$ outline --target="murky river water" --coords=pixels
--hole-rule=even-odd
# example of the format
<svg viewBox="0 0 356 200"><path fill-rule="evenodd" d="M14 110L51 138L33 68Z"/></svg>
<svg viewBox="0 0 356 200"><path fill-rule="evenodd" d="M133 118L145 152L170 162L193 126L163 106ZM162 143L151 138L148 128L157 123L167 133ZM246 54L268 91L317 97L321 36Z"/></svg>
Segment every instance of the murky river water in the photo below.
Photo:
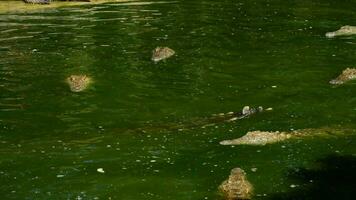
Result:
<svg viewBox="0 0 356 200"><path fill-rule="evenodd" d="M292 141L260 147L240 146L232 147L218 145L221 140L237 138L252 130L281 131L308 128L318 128L326 126L356 128L356 83L352 82L340 87L332 87L328 82L345 68L355 66L356 37L326 39L325 32L336 30L343 25L356 23L356 2L319 1L284 1L280 0L260 1L243 0L239 1L191 1L135 1L127 3L111 3L33 11L0 14L0 199L178 199L219 199L217 188L235 166L243 168L254 187L255 199L280 199L300 196L324 189L318 176L295 177L294 173L318 166L317 161L323 158L325 163L348 163L345 170L331 172L338 178L355 167L355 134L325 138ZM274 110L232 123L221 123L206 128L196 127L181 131L168 127L193 123L217 113L239 111L244 105L270 107ZM80 73L90 75L94 82L86 92L72 93L64 80L68 75ZM150 60L152 50L157 46L168 46L176 51L176 55L164 62L154 63ZM331 178L346 194L350 193L350 183ZM105 173L96 172L100 167ZM324 171L331 166L323 166Z"/></svg>

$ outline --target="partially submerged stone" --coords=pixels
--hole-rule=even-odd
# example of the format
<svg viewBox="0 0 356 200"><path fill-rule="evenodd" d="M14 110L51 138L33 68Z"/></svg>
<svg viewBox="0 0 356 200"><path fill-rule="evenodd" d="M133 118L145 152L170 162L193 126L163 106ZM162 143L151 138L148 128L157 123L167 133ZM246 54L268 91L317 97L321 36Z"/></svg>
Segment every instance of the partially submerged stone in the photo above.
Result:
<svg viewBox="0 0 356 200"><path fill-rule="evenodd" d="M342 26L339 30L332 32L330 32L326 33L326 37L331 38L338 36L346 36L355 35L356 33L356 26L352 26L346 25L347 26Z"/></svg>
<svg viewBox="0 0 356 200"><path fill-rule="evenodd" d="M226 180L219 186L219 190L224 196L226 200L234 200L251 199L253 194L253 187L251 183L247 180L245 171L240 168L235 168L233 169L232 169L230 174L227 180Z"/></svg>
<svg viewBox="0 0 356 200"><path fill-rule="evenodd" d="M253 131L249 132L245 135L237 139L229 140L225 140L220 142L221 145L264 145L272 143L274 143L286 140L292 137L293 136L289 133L276 131L277 132L259 131Z"/></svg>
<svg viewBox="0 0 356 200"><path fill-rule="evenodd" d="M162 61L160 60L164 60L174 55L175 53L175 51L167 47L158 47L154 49L152 53L152 61L157 62Z"/></svg>
<svg viewBox="0 0 356 200"><path fill-rule="evenodd" d="M343 71L338 77L334 79L329 82L331 84L335 84L340 85L338 84L343 84L348 81L356 79L356 68L348 68L344 70Z"/></svg>
<svg viewBox="0 0 356 200"><path fill-rule="evenodd" d="M85 75L72 75L68 77L67 80L66 80L69 85L71 91L74 92L80 92L86 89L89 85L91 81L90 77L89 77Z"/></svg>

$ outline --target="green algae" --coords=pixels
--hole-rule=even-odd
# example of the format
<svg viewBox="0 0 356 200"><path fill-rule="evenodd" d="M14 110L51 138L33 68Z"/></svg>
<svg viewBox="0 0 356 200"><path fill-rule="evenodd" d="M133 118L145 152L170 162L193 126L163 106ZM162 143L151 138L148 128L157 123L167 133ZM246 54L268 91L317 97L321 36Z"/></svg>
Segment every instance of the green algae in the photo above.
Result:
<svg viewBox="0 0 356 200"><path fill-rule="evenodd" d="M233 2L229 0L215 1L211 0L193 1L184 0L125 3L108 3L0 14L0 110L0 194L3 199L164 199L180 200L218 199L217 189L233 168L239 167L245 170L254 189L254 199L267 199L277 193L292 192L305 185L287 176L304 166L313 167L317 159L332 154L355 155L356 139L354 133L341 134L346 126L355 131L356 113L355 85L351 82L343 87L334 87L328 83L347 67L355 65L355 42L353 37L325 38L325 33L346 24L354 24L356 2L314 1L301 0L297 2L274 0L268 2L245 0ZM310 136L264 146L221 146L217 142L230 138L237 138L252 130L284 131L316 129L334 126L341 131L320 136L314 131ZM211 126L199 126L181 131L172 129L203 123L214 113L239 112L244 105L260 105L273 108L273 112L266 112L229 123L217 123ZM95 81L90 89L82 93L71 93L64 79L72 74L89 74ZM151 62L152 50L158 46L169 46L178 54L165 62ZM315 184L308 179L304 184ZM106 173L98 173L97 169L102 169ZM141 129L149 131L126 131Z"/></svg>

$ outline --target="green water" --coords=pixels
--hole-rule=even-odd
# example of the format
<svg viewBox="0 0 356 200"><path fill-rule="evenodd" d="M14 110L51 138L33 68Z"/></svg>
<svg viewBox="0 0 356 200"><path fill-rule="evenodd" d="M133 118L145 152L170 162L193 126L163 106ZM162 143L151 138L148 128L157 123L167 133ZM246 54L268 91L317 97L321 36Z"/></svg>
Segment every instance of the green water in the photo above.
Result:
<svg viewBox="0 0 356 200"><path fill-rule="evenodd" d="M356 2L346 1L316 0L287 1L277 0L263 1L251 0L231 1L225 0L217 1L205 0L195 1L136 1L128 3L112 3L17 13L0 14L0 199L176 199L182 200L219 199L217 188L228 176L232 168L240 167L247 172L249 181L254 185L255 199L277 199L300 198L319 184L317 176L304 180L293 173L320 166L327 171L329 166L318 165L318 160L328 159L327 164L347 163L330 179L338 184L339 199L350 199L355 183L341 177L355 177L355 173L343 174L356 168L355 134L325 138L292 141L260 147L242 146L232 147L219 145L219 141L240 137L248 131L259 130L273 131L323 127L356 128L356 82L351 82L338 88L327 83L344 69L356 65L356 37L326 38L324 33L336 30L343 25L356 25ZM189 124L217 113L241 110L244 105L270 107L274 110L232 123L220 123L213 127L188 129L183 131L164 128L178 124ZM80 73L90 75L94 82L84 93L71 93L65 81L67 76ZM176 51L176 55L164 62L154 63L150 60L152 50L157 46L168 46ZM316 188L317 193L323 189L328 190L327 186ZM102 167L105 173L96 172ZM250 168L258 168L255 173Z"/></svg>

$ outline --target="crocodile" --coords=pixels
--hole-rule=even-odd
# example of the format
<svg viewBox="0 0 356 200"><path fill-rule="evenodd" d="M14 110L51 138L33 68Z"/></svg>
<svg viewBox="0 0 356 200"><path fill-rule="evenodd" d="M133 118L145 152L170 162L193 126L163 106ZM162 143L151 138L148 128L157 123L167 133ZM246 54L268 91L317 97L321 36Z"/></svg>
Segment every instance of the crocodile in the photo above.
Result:
<svg viewBox="0 0 356 200"><path fill-rule="evenodd" d="M74 92L80 92L86 89L89 85L91 81L91 78L85 75L70 75L66 80L69 86L71 91Z"/></svg>
<svg viewBox="0 0 356 200"><path fill-rule="evenodd" d="M230 140L224 140L219 143L222 145L246 145L263 146L267 144L271 144L281 142L286 140L310 137L332 137L344 135L348 133L354 133L353 129L342 128L342 129L338 128L322 127L324 128L312 129L305 129L290 131L252 131L248 132L243 136L239 138Z"/></svg>
<svg viewBox="0 0 356 200"><path fill-rule="evenodd" d="M329 82L330 84L334 84L338 85L343 84L346 82L356 79L356 68L346 68L346 69L342 71L342 72L338 77L334 79Z"/></svg>
<svg viewBox="0 0 356 200"><path fill-rule="evenodd" d="M26 3L35 4L50 4L52 0L22 0Z"/></svg>
<svg viewBox="0 0 356 200"><path fill-rule="evenodd" d="M263 145L280 142L291 138L292 134L291 133L275 131L276 132L262 131L250 131L243 136L239 138L230 140L225 140L220 142L221 145Z"/></svg>
<svg viewBox="0 0 356 200"><path fill-rule="evenodd" d="M152 53L152 56L151 60L155 62L160 62L158 61L164 60L174 55L175 53L176 52L168 47L158 47L154 49Z"/></svg>
<svg viewBox="0 0 356 200"><path fill-rule="evenodd" d="M35 4L49 4L53 1L56 1L54 0L22 0L26 3ZM90 0L56 0L59 1L68 1L83 2L90 2Z"/></svg>
<svg viewBox="0 0 356 200"><path fill-rule="evenodd" d="M205 128L215 126L220 123L230 123L242 119L247 118L253 115L258 113L263 112L264 109L260 106L256 108L246 106L239 112L233 112L214 114L209 117L201 118L197 118L189 120L189 122L171 123L160 124L150 125L146 125L142 127L133 129L116 129L117 131L139 133L155 132L170 131L180 131L191 130L197 128Z"/></svg>
<svg viewBox="0 0 356 200"><path fill-rule="evenodd" d="M346 36L355 35L356 33L356 26L352 26L346 25L347 26L342 26L339 30L332 32L327 32L325 35L326 37L331 38L338 36Z"/></svg>
<svg viewBox="0 0 356 200"><path fill-rule="evenodd" d="M228 178L228 179L222 182L218 189L222 194L226 200L251 199L252 198L253 192L253 187L251 183L247 180L245 171L243 169L239 168L235 168L233 169L232 169Z"/></svg>

